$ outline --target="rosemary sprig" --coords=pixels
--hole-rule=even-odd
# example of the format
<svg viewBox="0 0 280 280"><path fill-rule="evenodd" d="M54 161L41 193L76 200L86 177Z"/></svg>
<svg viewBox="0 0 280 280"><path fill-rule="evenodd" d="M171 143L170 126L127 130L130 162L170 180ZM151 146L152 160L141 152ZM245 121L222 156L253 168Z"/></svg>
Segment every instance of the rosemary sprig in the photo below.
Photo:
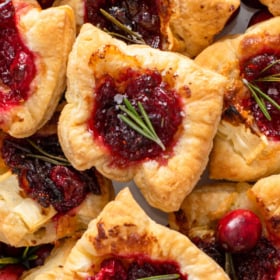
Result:
<svg viewBox="0 0 280 280"><path fill-rule="evenodd" d="M275 73L277 74L273 74L262 77L256 79L252 82L250 82L243 78L242 80L243 82L248 88L252 94L255 100L265 117L270 121L272 119L269 113L265 104L264 99L270 103L272 105L278 110L280 111L280 105L267 94L262 90L260 88L255 82L280 82L280 73ZM264 73L276 64L280 63L280 59L279 59L270 63L264 68L260 71L260 75Z"/></svg>
<svg viewBox="0 0 280 280"><path fill-rule="evenodd" d="M126 37L120 34L117 35L118 37L122 37L123 40L124 38L135 43L141 44L145 44L145 42L142 37L139 33L135 32L126 26L110 14L106 11L104 9L100 9L100 12L105 18L116 26L124 32L131 36L133 38L131 39ZM116 36L116 34L117 33L111 33L112 35ZM111 32L107 32L109 33Z"/></svg>
<svg viewBox="0 0 280 280"><path fill-rule="evenodd" d="M162 150L166 150L164 145L156 133L150 120L141 102L138 102L138 108L141 114L140 116L139 114L127 98L124 98L124 104L126 105L119 105L119 108L127 115L123 114L119 114L118 117L129 126L137 132L147 138L153 141L159 145L162 149Z"/></svg>
<svg viewBox="0 0 280 280"><path fill-rule="evenodd" d="M249 82L245 79L242 79L243 82L248 88L252 94L256 101L256 102L266 118L270 121L271 119L271 117L267 109L263 99L265 99L272 105L277 109L280 111L280 105L267 94L261 90L258 86L253 83ZM266 81L270 82L273 80L267 80ZM261 81L259 78L258 81ZM262 78L263 79L267 77ZM279 80L280 82L280 77ZM261 80L264 81L266 80Z"/></svg>
<svg viewBox="0 0 280 280"><path fill-rule="evenodd" d="M178 274L167 274L165 275L160 275L147 277L141 278L136 279L138 280L172 280L179 279L180 277L180 275Z"/></svg>
<svg viewBox="0 0 280 280"><path fill-rule="evenodd" d="M237 277L234 266L232 258L232 255L228 252L226 252L225 255L225 272L230 276L232 280L238 280Z"/></svg>
<svg viewBox="0 0 280 280"><path fill-rule="evenodd" d="M260 73L264 73L265 72L275 65L275 64L280 63L280 59L276 60L270 63L264 68L262 69Z"/></svg>
<svg viewBox="0 0 280 280"><path fill-rule="evenodd" d="M242 79L243 82L248 88L252 94L255 100L265 117L269 120L271 120L271 117L269 113L263 100L263 99L258 96L258 92L261 96L263 94L264 96L268 97L270 96L268 96L256 86L253 84L249 82L245 79Z"/></svg>
<svg viewBox="0 0 280 280"><path fill-rule="evenodd" d="M269 82L280 82L280 73L276 73L278 74L274 74L259 78L254 81Z"/></svg>
<svg viewBox="0 0 280 280"><path fill-rule="evenodd" d="M0 267L2 267L9 264L17 264L21 263L22 264L27 268L29 268L29 261L35 260L35 259L39 257L35 254L35 251L40 247L36 247L32 249L29 247L25 247L23 252L21 256L17 257L1 257L0 260Z"/></svg>
<svg viewBox="0 0 280 280"><path fill-rule="evenodd" d="M33 142L32 140L28 139L27 138L28 143L36 150L40 153L39 155L37 154L30 153L26 154L27 156L40 159L50 163L52 164L59 165L69 166L71 165L67 159L59 156L55 156L46 152Z"/></svg>

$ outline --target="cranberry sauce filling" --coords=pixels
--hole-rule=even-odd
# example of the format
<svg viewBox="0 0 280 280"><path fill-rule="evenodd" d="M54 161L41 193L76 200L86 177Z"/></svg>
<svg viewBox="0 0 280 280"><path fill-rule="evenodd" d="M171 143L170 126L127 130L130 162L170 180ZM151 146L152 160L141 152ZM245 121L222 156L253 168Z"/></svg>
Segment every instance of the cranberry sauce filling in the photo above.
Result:
<svg viewBox="0 0 280 280"><path fill-rule="evenodd" d="M11 0L7 0L0 3L0 89L0 106L3 110L13 105L17 105L26 100L29 94L30 84L36 73L33 54L27 48L22 41L16 25L17 25L14 7Z"/></svg>
<svg viewBox="0 0 280 280"><path fill-rule="evenodd" d="M159 145L137 132L120 119L118 115L123 114L118 105L123 104L123 99L125 96L139 113L138 102L142 104L158 136L166 148L170 150L172 144L174 144L174 135L182 121L182 117L180 101L178 96L162 78L161 74L156 71L145 70L141 72L127 69L118 75L118 79L113 79L110 75L106 75L98 82L95 90L96 94L95 107L89 126L96 136L101 136L105 145L109 148L115 163L120 166L129 164L133 161L139 161L148 158L154 158L161 155L163 150Z"/></svg>
<svg viewBox="0 0 280 280"><path fill-rule="evenodd" d="M179 278L178 279L185 280L189 277L181 275L178 265L174 262L168 261L156 261L142 257L127 261L126 259L112 257L103 261L100 266L100 271L94 276L87 278L87 280L136 280L142 278L160 275L174 274L178 274Z"/></svg>
<svg viewBox="0 0 280 280"><path fill-rule="evenodd" d="M273 280L278 279L276 275L280 267L280 251L275 248L266 238L262 238L254 248L254 249L246 253L233 255L233 261L235 266L235 270L237 275L237 279Z"/></svg>
<svg viewBox="0 0 280 280"><path fill-rule="evenodd" d="M280 251L275 247L266 238L262 237L254 248L248 252L244 253L232 254L233 264L234 270L236 275L236 279L243 280L247 280L251 279L258 280L274 280L279 278L276 278L279 269L280 272ZM195 238L191 240L202 250L217 262L221 267L225 268L225 254L224 250L220 247L216 241L212 239L205 239Z"/></svg>
<svg viewBox="0 0 280 280"><path fill-rule="evenodd" d="M280 73L280 63L274 63L280 59L280 54L276 54L272 52L266 52L252 57L242 62L240 66L242 75L248 82L253 83L267 95L279 104L280 104L280 85L279 81L275 82L270 82L258 81L256 80L271 75ZM252 113L254 117L256 123L261 132L271 139L279 141L280 139L280 111L268 101L264 99L265 105L271 117L271 121L267 119L252 95L249 99L244 100L243 105L245 109L249 109ZM271 67L267 66L272 65ZM267 70L263 70L267 68Z"/></svg>
<svg viewBox="0 0 280 280"><path fill-rule="evenodd" d="M27 139L15 139L10 137L4 138L2 149L2 156L6 164L12 169L13 173L18 174L20 187L24 190L27 195L38 202L43 207L53 206L58 212L63 213L73 209L81 203L89 192L96 194L100 194L100 188L95 173L94 169L87 170L81 172L76 170L68 164L64 165L60 160L54 160L50 157L54 156L65 159L56 136L50 136L46 137L34 137L30 144ZM45 155L38 150L46 152L52 156Z"/></svg>
<svg viewBox="0 0 280 280"><path fill-rule="evenodd" d="M100 9L104 10L128 28L141 35L145 43L155 48L161 48L160 21L158 14L158 8L156 0L121 0L117 1L113 0L100 0L96 1L86 0L85 9L85 22L89 22L101 28L110 32L120 34L126 37L131 38L130 36L110 21L103 15L100 13Z"/></svg>

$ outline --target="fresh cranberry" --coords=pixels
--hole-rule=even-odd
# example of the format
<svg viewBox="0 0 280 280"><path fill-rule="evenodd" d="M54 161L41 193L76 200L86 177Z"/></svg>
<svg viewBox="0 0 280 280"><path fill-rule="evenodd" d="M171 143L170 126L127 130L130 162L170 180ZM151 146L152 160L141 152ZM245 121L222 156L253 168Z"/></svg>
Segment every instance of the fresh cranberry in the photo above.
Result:
<svg viewBox="0 0 280 280"><path fill-rule="evenodd" d="M0 269L0 279L3 280L19 280L20 278L20 277L26 269L25 267L19 264L13 264L5 266L4 267Z"/></svg>
<svg viewBox="0 0 280 280"><path fill-rule="evenodd" d="M17 105L23 102L29 97L30 85L36 73L36 70L33 53L26 47L22 40L17 28L17 23L14 6L11 0L8 0L0 3L0 81L5 86L5 90L0 91L0 108L6 109L13 105Z"/></svg>
<svg viewBox="0 0 280 280"><path fill-rule="evenodd" d="M240 70L242 77L258 86L260 89L277 103L280 104L280 82L257 82L256 79L271 75L280 73L280 63L274 63L280 59L280 52L275 50L266 50L265 52L257 54L253 56L243 60L240 63ZM259 130L269 138L276 141L280 141L280 111L272 105L268 101L264 101L266 107L271 117L271 120L268 120L265 116L252 95L250 97L243 100L243 105L246 110L250 110L252 113ZM271 65L272 64L274 65L265 71L263 71L267 66Z"/></svg>
<svg viewBox="0 0 280 280"><path fill-rule="evenodd" d="M126 97L137 111L139 111L137 103L141 102L158 136L166 148L171 148L174 142L174 136L182 120L181 107L178 95L168 84L164 82L159 72L150 70L136 71L129 68L120 73L119 76L114 78L109 75L106 75L100 79L95 90L95 108L89 123L89 129L93 131L93 135L97 140L101 138L110 151L114 160L114 164L121 166L125 166L134 162L157 157L161 155L163 151L161 147L154 142L139 133L130 127L119 118L118 115L124 113L119 109L118 105L123 104L123 98Z"/></svg>
<svg viewBox="0 0 280 280"><path fill-rule="evenodd" d="M256 245L259 240L261 236L262 230L262 226L260 220L256 214L249 210L242 209L238 209L227 213L224 217L219 220L217 227L217 239L220 244L225 250L233 253L237 253L249 251Z"/></svg>
<svg viewBox="0 0 280 280"><path fill-rule="evenodd" d="M85 22L89 22L102 28L115 33L121 34L127 37L132 38L128 34L124 32L118 27L109 21L100 12L100 8L106 11L128 28L141 35L145 43L155 48L160 48L161 46L160 19L158 13L158 2L154 0L142 0L138 1L132 0L128 1L124 0L114 1L116 0L106 0L108 1L100 0L97 1L85 0Z"/></svg>
<svg viewBox="0 0 280 280"><path fill-rule="evenodd" d="M269 9L263 9L258 11L253 14L249 21L248 26L249 27L253 25L264 21L269 19L273 17L273 15L267 10Z"/></svg>

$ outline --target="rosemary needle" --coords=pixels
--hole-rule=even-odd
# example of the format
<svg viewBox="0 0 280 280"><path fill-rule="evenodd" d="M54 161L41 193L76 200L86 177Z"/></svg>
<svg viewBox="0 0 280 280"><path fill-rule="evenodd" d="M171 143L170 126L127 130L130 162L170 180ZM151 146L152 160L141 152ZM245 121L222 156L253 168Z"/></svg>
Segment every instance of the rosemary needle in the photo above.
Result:
<svg viewBox="0 0 280 280"><path fill-rule="evenodd" d="M136 32L135 32L126 26L110 14L106 11L104 9L100 9L101 14L108 20L111 22L123 31L130 35L134 38L136 38L138 43L142 43L145 44L145 43L141 35Z"/></svg>
<svg viewBox="0 0 280 280"><path fill-rule="evenodd" d="M42 155L30 154L32 153L26 154L30 157L32 157L44 160L47 162L49 162L56 165L71 165L67 159L59 156L55 156L46 152L37 145L32 141L29 139L27 139L28 143Z"/></svg>
<svg viewBox="0 0 280 280"><path fill-rule="evenodd" d="M259 93L258 88L251 83L249 83L246 79L242 79L243 83L247 86L254 98L256 102L266 118L269 120L271 120L271 117L269 113L263 100L264 99L259 98L258 94L256 93Z"/></svg>
<svg viewBox="0 0 280 280"><path fill-rule="evenodd" d="M124 105L119 105L119 109L125 113L127 114L119 114L118 117L130 127L137 132L147 138L153 141L159 145L162 149L162 150L166 150L164 145L156 133L150 120L141 102L138 102L138 107L141 114L142 115L140 115L126 97L125 99L124 97Z"/></svg>
<svg viewBox="0 0 280 280"><path fill-rule="evenodd" d="M280 82L280 73L275 73L277 74L273 74L262 77L256 79L252 82L250 82L243 78L242 80L245 85L247 86L254 98L260 109L266 118L267 118L270 122L272 118L267 109L264 99L272 105L278 110L280 111L280 105L261 89L255 82ZM280 63L280 59L273 61L260 71L260 74L262 74L278 63Z"/></svg>

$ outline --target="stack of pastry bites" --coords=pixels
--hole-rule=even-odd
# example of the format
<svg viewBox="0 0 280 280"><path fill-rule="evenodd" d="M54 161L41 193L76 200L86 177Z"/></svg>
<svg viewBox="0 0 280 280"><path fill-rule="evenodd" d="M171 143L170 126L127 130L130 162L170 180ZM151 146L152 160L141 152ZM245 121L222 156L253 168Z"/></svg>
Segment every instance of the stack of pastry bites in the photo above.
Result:
<svg viewBox="0 0 280 280"><path fill-rule="evenodd" d="M245 34L221 41L207 48L239 5L239 1L162 1L161 7L141 1L141 9L153 19L155 33L151 40L145 27L132 31L125 37L122 32L126 26L111 18L115 11L125 11L124 3L112 9L98 4L90 6L88 1L56 1L53 7L42 10L37 2L29 0L14 0L3 3L16 16L9 23L3 22L3 29L13 23L20 35L20 47L16 48L14 58L20 64L9 68L10 75L19 74L10 83L1 76L0 91L13 97L0 104L3 117L0 124L2 130L1 147L4 174L0 177L0 215L3 221L0 226L0 241L16 247L55 243L55 248L43 266L23 273L21 279L106 279L117 274L120 279L134 279L163 274L173 275L174 279L230 279L221 267L193 244L187 236L152 221L143 211L126 188L113 200L112 180L123 182L133 180L149 204L165 212L175 213L185 203L184 199L193 195L193 191L206 167L210 153L210 174L213 178L240 181L255 180L278 171L277 142L266 134L265 123L260 116L261 129L254 120L259 111L251 108L250 79L242 74L240 69L246 68L251 57L268 52L268 63L274 64L267 71L275 73L278 68L279 19L275 18L248 30ZM102 15L121 30L120 34L88 22L85 5L98 10L98 18ZM15 99L21 87L14 89L13 83L23 84L26 93ZM24 73L26 62L32 62L32 69ZM273 109L268 109L269 118L275 116ZM137 16L140 25L145 20ZM262 95L261 104L267 102ZM54 122L54 131L49 129Z"/></svg>

